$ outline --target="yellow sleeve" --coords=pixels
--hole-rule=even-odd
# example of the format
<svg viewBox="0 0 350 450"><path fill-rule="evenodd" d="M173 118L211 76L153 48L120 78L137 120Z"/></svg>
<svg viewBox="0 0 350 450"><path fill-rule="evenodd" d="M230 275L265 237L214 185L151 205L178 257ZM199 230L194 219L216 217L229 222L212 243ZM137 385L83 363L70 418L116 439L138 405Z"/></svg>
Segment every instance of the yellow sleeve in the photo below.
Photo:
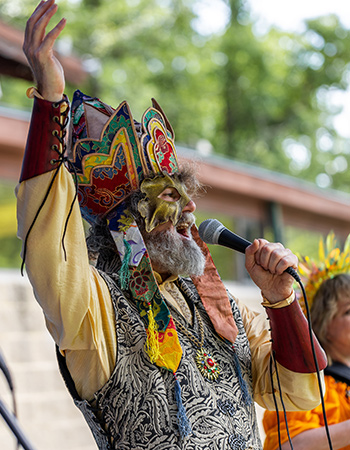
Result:
<svg viewBox="0 0 350 450"><path fill-rule="evenodd" d="M250 345L252 360L252 369L254 400L265 409L274 410L275 408L272 392L272 387L270 373L270 366L271 344L270 339L269 324L265 315L251 310L241 302L236 300L240 310L244 325ZM307 374L294 373L277 363L277 368L282 390L283 399L286 409L291 411L311 409L321 403L317 381L317 376L315 373ZM279 398L278 385L275 370L273 370L273 383L278 403L279 409L281 405ZM321 378L323 381L323 372Z"/></svg>
<svg viewBox="0 0 350 450"><path fill-rule="evenodd" d="M343 417L342 413L344 409L341 403L343 398L345 398L345 392L344 383L336 383L332 377L326 375L325 379L326 389L324 400L327 413L327 419L328 425L335 424L347 419L348 417ZM323 427L325 426L323 417L322 406L321 405L309 411L291 412L287 412L287 420L290 437L292 438L307 430ZM279 444L278 437L278 433L277 416L275 411L267 411L264 413L263 424L266 435L264 446L264 450L273 450L277 449ZM284 415L281 411L279 414L281 438L282 444L288 440Z"/></svg>
<svg viewBox="0 0 350 450"><path fill-rule="evenodd" d="M82 220L80 215L79 204L75 201L71 217L68 222L64 245L67 253L65 259L62 241L66 219L75 194L75 188L71 174L61 165L45 203L28 237L25 263L28 276L33 287L35 296L44 312L47 327L61 352L66 355L67 363L80 394L88 392L88 397L107 380L115 365L116 343L114 312L109 292L103 279L94 268L89 265ZM18 236L24 241L28 230L42 202L49 185L56 172L52 171L25 181L16 188L17 202ZM102 378L94 380L95 386L88 388L88 380L83 380L80 368L85 364L91 367L96 364L101 368ZM85 377L88 372L84 370Z"/></svg>

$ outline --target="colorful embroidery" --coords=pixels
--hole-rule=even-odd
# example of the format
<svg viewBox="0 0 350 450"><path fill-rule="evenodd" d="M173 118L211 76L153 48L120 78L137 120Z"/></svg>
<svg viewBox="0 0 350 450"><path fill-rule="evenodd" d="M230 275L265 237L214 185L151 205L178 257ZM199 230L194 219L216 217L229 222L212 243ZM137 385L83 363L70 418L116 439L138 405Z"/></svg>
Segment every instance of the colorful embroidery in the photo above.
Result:
<svg viewBox="0 0 350 450"><path fill-rule="evenodd" d="M145 253L138 267L131 268L131 272L129 284L129 288L133 296L136 300L137 305L140 312L140 316L145 324L146 331L149 331L149 310L151 309L156 325L154 332L152 325L152 335L148 335L148 341L152 338L154 333L159 351L156 352L158 356L155 360L156 364L172 372L176 372L182 356L182 351L173 320L167 307L161 296L153 273L150 269L150 262L147 253ZM153 355L153 351L147 342L146 346Z"/></svg>
<svg viewBox="0 0 350 450"><path fill-rule="evenodd" d="M89 97L76 90L72 104L72 142L74 147L71 153L71 157L79 187L78 195L83 217L92 224L97 216L105 216L110 220L109 225L111 230L120 231L120 221L125 209L123 202L128 195L139 187L141 181L151 172L158 174L165 172L171 174L175 173L178 169L173 130L162 112L154 107L148 109L143 116L143 135L140 140L136 130L137 124L132 117L128 104L124 102L115 110L98 99ZM99 134L100 138L92 138L88 136L90 127L94 135ZM92 123L88 124L89 116Z"/></svg>
<svg viewBox="0 0 350 450"><path fill-rule="evenodd" d="M145 152L148 156L151 164L155 173L165 173L172 174L178 171L178 167L173 132L168 130L166 125L166 121L158 111L153 108L149 108L145 113L142 119L144 133L141 139L141 144Z"/></svg>

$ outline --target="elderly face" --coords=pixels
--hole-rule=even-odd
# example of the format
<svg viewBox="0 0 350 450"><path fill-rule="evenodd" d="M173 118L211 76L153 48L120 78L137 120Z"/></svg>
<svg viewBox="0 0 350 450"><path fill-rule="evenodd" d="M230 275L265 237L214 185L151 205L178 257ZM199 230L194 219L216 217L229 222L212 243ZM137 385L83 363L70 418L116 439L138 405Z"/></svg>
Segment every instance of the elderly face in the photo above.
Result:
<svg viewBox="0 0 350 450"><path fill-rule="evenodd" d="M138 203L138 209L145 221L145 227L146 231L143 236L154 269L161 275L191 275L198 276L202 274L205 266L205 259L201 250L192 238L190 229L195 220L193 213L196 207L195 203L189 198L184 185L177 180L166 175L150 180L146 180L141 184L141 189L147 196Z"/></svg>

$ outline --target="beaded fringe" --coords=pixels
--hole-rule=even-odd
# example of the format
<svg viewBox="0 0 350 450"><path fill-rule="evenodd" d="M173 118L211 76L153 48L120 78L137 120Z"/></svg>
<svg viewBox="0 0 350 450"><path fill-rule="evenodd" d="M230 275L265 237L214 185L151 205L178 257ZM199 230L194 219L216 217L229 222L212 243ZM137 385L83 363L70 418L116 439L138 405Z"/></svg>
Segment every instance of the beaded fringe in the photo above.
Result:
<svg viewBox="0 0 350 450"><path fill-rule="evenodd" d="M178 411L177 415L178 421L179 430L181 438L183 439L188 436L192 433L192 430L191 425L187 416L185 408L184 408L181 396L181 387L175 373L174 372L175 384L175 398L177 403Z"/></svg>
<svg viewBox="0 0 350 450"><path fill-rule="evenodd" d="M236 371L236 373L242 393L243 401L244 399L245 404L250 405L252 404L252 399L250 394L249 393L247 385L244 379L243 380L242 372L241 372L239 360L234 348L233 347L234 353L233 351Z"/></svg>

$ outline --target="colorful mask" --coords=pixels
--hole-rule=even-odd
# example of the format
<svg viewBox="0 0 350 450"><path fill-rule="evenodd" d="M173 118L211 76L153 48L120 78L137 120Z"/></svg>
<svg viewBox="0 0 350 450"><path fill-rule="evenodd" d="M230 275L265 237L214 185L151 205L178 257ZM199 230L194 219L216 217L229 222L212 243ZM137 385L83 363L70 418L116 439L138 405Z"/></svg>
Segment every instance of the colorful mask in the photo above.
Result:
<svg viewBox="0 0 350 450"><path fill-rule="evenodd" d="M146 194L145 198L139 201L138 208L139 212L145 220L145 227L147 232L150 232L159 225L166 223L170 220L175 227L181 215L183 208L189 203L190 199L187 195L185 187L179 180L172 178L167 175L162 175L152 179L144 180L141 185L141 191ZM161 198L162 193L168 189L175 190L176 194L177 194L173 201L168 201Z"/></svg>

